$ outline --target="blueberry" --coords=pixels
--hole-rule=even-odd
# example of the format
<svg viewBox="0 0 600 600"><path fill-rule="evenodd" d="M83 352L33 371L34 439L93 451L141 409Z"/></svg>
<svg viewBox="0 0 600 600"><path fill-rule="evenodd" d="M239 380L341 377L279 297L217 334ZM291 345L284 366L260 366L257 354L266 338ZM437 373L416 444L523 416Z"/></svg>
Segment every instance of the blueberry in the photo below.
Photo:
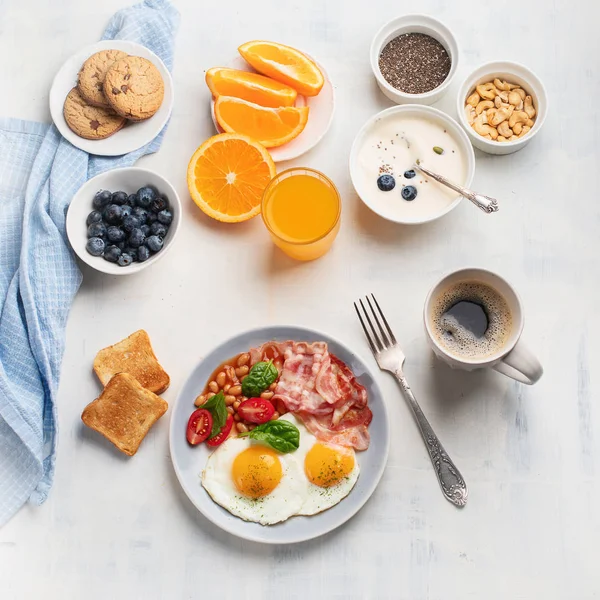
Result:
<svg viewBox="0 0 600 600"><path fill-rule="evenodd" d="M153 252L158 252L162 249L163 245L163 238L156 235L152 235L146 240L146 244L149 249Z"/></svg>
<svg viewBox="0 0 600 600"><path fill-rule="evenodd" d="M377 180L377 184L379 189L386 192L393 190L396 184L395 180L393 176L388 174L382 174Z"/></svg>
<svg viewBox="0 0 600 600"><path fill-rule="evenodd" d="M163 224L166 225L170 225L172 221L173 217L173 216L170 210L162 210L162 211L158 213L158 221ZM393 183L392 188L395 184L395 182L393 182L393 177L392 180Z"/></svg>
<svg viewBox="0 0 600 600"><path fill-rule="evenodd" d="M145 224L143 225L141 225L140 228L143 233L145 237L148 237L150 234L151 236L151 228L149 225Z"/></svg>
<svg viewBox="0 0 600 600"><path fill-rule="evenodd" d="M134 228L131 233L128 240L129 245L136 248L142 245L146 239L144 234L140 228Z"/></svg>
<svg viewBox="0 0 600 600"><path fill-rule="evenodd" d="M126 216L130 216L132 213L132 207L127 204L125 204L121 206L122 216L123 220Z"/></svg>
<svg viewBox="0 0 600 600"><path fill-rule="evenodd" d="M133 208L137 205L137 194L130 194L127 199L127 205Z"/></svg>
<svg viewBox="0 0 600 600"><path fill-rule="evenodd" d="M134 215L129 215L131 216L126 216L123 220L122 229L127 233L131 233L135 229L141 227L141 221L138 217Z"/></svg>
<svg viewBox="0 0 600 600"><path fill-rule="evenodd" d="M408 201L413 201L417 196L417 190L414 186L410 185L408 186L403 186L402 190L401 191L402 198Z"/></svg>
<svg viewBox="0 0 600 600"><path fill-rule="evenodd" d="M96 222L98 223L93 223L88 226L87 233L89 239L95 237L100 238L104 238L107 233L107 229L105 224L101 222Z"/></svg>
<svg viewBox="0 0 600 600"><path fill-rule="evenodd" d="M86 220L86 224L89 226L93 223L98 223L102 221L102 216L101 212L95 210L95 211L90 212Z"/></svg>
<svg viewBox="0 0 600 600"><path fill-rule="evenodd" d="M137 257L137 258L139 262L143 262L149 259L150 257L150 252L147 246L143 245L138 248Z"/></svg>
<svg viewBox="0 0 600 600"><path fill-rule="evenodd" d="M86 250L93 256L100 256L104 253L105 245L104 240L98 237L93 237L88 240L86 246Z"/></svg>
<svg viewBox="0 0 600 600"><path fill-rule="evenodd" d="M128 254L124 252L118 257L118 264L123 267L131 265L133 261L132 257Z"/></svg>
<svg viewBox="0 0 600 600"><path fill-rule="evenodd" d="M122 241L115 244L119 250L123 251L126 246L126 243L123 241Z"/></svg>
<svg viewBox="0 0 600 600"><path fill-rule="evenodd" d="M115 244L121 242L125 240L126 234L122 229L116 226L110 226L107 230L107 239L111 242Z"/></svg>
<svg viewBox="0 0 600 600"><path fill-rule="evenodd" d="M158 220L157 214L153 212L148 212L146 216L146 220L145 222L147 225L151 225Z"/></svg>
<svg viewBox="0 0 600 600"><path fill-rule="evenodd" d="M105 221L110 225L115 225L120 223L122 219L122 211L120 205L110 204L104 211L103 216Z"/></svg>
<svg viewBox="0 0 600 600"><path fill-rule="evenodd" d="M163 210L168 209L169 205L168 199L162 194L156 197L152 202L150 207L153 212L158 213Z"/></svg>
<svg viewBox="0 0 600 600"><path fill-rule="evenodd" d="M167 232L167 227L163 224L159 222L155 222L150 226L150 230L152 235L157 235L161 237L165 237Z"/></svg>
<svg viewBox="0 0 600 600"><path fill-rule="evenodd" d="M128 196L125 192L121 191L117 191L112 194L112 203L114 204L121 205L126 204L128 197Z"/></svg>
<svg viewBox="0 0 600 600"><path fill-rule="evenodd" d="M130 246L126 246L123 250L123 254L127 254L131 257L133 262L137 261L138 254L138 250L137 248L133 248Z"/></svg>
<svg viewBox="0 0 600 600"><path fill-rule="evenodd" d="M140 224L144 224L146 223L147 215L149 214L147 210L138 206L137 206L132 210L132 215L138 217Z"/></svg>
<svg viewBox="0 0 600 600"><path fill-rule="evenodd" d="M96 193L92 203L95 209L100 210L106 206L111 200L112 194L107 190L101 190Z"/></svg>
<svg viewBox="0 0 600 600"><path fill-rule="evenodd" d="M406 172L405 170L404 176L405 178L410 179L414 178L416 176L416 172L413 170L407 170Z"/></svg>
<svg viewBox="0 0 600 600"><path fill-rule="evenodd" d="M150 187L146 186L141 188L137 191L137 206L147 209L149 208L156 197L156 193L154 189Z"/></svg>
<svg viewBox="0 0 600 600"><path fill-rule="evenodd" d="M104 259L110 262L117 262L121 254L121 250L116 246L112 245L107 247L104 253Z"/></svg>

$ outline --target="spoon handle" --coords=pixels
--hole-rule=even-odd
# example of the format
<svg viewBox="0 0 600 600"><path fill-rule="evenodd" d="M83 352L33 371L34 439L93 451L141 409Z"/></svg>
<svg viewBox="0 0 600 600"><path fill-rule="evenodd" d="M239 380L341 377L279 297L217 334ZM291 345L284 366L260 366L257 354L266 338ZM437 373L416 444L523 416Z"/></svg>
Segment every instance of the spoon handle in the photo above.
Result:
<svg viewBox="0 0 600 600"><path fill-rule="evenodd" d="M414 168L442 184L450 188L463 196L469 200L484 212L489 213L497 212L499 208L497 200L487 196L475 192L469 189L454 183L444 177L425 168L415 163Z"/></svg>

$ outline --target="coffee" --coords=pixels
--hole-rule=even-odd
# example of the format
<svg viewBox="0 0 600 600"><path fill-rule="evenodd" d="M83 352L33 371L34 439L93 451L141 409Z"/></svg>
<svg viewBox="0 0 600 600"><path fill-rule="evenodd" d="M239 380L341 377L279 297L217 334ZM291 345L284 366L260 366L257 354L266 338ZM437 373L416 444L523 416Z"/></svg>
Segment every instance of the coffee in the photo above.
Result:
<svg viewBox="0 0 600 600"><path fill-rule="evenodd" d="M436 340L445 350L458 356L473 359L484 358L502 350L509 338L512 330L512 318L509 306L503 296L491 286L475 281L462 281L453 284L439 293L432 301L431 308L432 333Z"/></svg>

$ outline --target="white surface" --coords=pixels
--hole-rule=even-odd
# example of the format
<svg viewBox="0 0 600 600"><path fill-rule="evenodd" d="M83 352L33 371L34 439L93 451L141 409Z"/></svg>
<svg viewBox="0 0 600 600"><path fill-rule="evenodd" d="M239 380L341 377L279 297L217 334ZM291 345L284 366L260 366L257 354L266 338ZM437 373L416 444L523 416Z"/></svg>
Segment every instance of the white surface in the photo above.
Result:
<svg viewBox="0 0 600 600"><path fill-rule="evenodd" d="M324 84L319 94L312 97L304 96L299 94L296 99L295 106L300 107L309 106L308 120L303 131L295 138L289 142L278 147L270 148L269 151L275 163L296 159L314 148L323 138L329 130L334 117L335 101L334 87L324 66L314 58L310 57L319 66L324 78ZM255 72L241 56L236 56L227 63L227 67L244 71ZM215 128L220 134L224 131L217 123L214 113L214 100L211 96L211 114Z"/></svg>
<svg viewBox="0 0 600 600"><path fill-rule="evenodd" d="M383 218L396 223L408 225L421 225L435 220L448 214L464 200L459 194L450 202L439 202L441 208L436 212L432 210L410 213L406 210L402 211L392 203L395 195L399 202L404 202L399 195L403 183L412 184L413 180L399 179L395 172L397 183L386 202L382 202L382 196L372 189L372 181L367 184L365 168L361 166L361 155L365 145L378 123L387 120L391 123L390 129L395 130L397 121L395 115L409 119L413 117L429 120L437 125L440 129L448 129L460 149L464 163L464 179L455 183L470 188L475 172L475 158L473 148L467 136L457 122L445 113L432 107L413 104L391 107L370 117L357 134L352 144L349 162L350 176L356 192L367 207ZM434 164L424 161L423 166L435 171L438 157L434 157ZM418 208L419 197L403 209ZM452 174L438 170L441 175L452 178ZM412 165L407 163L405 170L411 169ZM414 156L412 160L417 161L420 156ZM432 181L433 186L440 185ZM444 189L444 195L448 194Z"/></svg>
<svg viewBox="0 0 600 600"><path fill-rule="evenodd" d="M89 153L106 156L117 156L133 151L150 142L162 129L168 120L172 110L174 101L174 91L171 76L161 59L146 47L136 43L122 40L106 40L86 47L77 51L65 62L56 75L52 84L49 97L51 117L62 135L75 146ZM160 108L151 118L138 122L130 121L120 130L107 138L100 140L91 140L80 137L71 130L65 120L63 110L65 99L70 90L77 85L77 77L82 65L88 57L95 53L106 49L114 49L145 58L155 65L163 78L164 86L164 98Z"/></svg>
<svg viewBox="0 0 600 600"><path fill-rule="evenodd" d="M456 109L459 121L466 131L474 146L483 151L493 155L504 155L513 153L525 147L542 128L548 112L548 99L546 89L539 77L528 68L521 64L505 61L495 61L481 65L470 74L462 83L456 96ZM479 84L492 82L496 77L509 83L518 84L530 95L536 112L534 124L529 132L519 139L511 142L496 142L486 139L478 134L467 121L464 111L466 100Z"/></svg>
<svg viewBox="0 0 600 600"><path fill-rule="evenodd" d="M169 446L177 477L191 501L208 519L220 527L243 538L266 543L292 543L309 540L337 528L359 511L374 491L380 479L387 460L389 445L389 424L384 401L379 388L368 368L354 353L352 349L326 335L308 328L274 326L246 332L226 341L208 355L205 360L196 366L183 386L172 411ZM185 431L190 415L196 408L193 403L195 399L202 391L214 370L227 359L274 339L280 341L290 340L311 342L324 341L328 343L330 352L336 355L350 367L361 384L365 386L369 395L369 405L373 412L373 420L369 428L373 441L366 451L355 453L362 472L357 484L349 496L338 505L320 514L309 517L295 517L276 526L264 527L256 523L246 523L235 517L213 502L210 497L200 485L199 474L203 470L211 450L204 444L199 447L190 447L185 438Z"/></svg>
<svg viewBox="0 0 600 600"><path fill-rule="evenodd" d="M455 76L459 63L459 46L453 33L445 24L427 15L419 14L410 14L397 17L382 26L373 38L370 49L371 67L377 83L384 95L394 102L400 104L417 104L430 105L440 100L445 95ZM416 33L428 35L438 41L445 49L451 60L450 70L445 80L437 87L427 92L416 94L409 94L395 88L383 77L379 65L379 58L382 51L389 42L399 36L411 33Z"/></svg>
<svg viewBox="0 0 600 600"><path fill-rule="evenodd" d="M175 242L175 238L181 223L182 206L177 192L170 182L156 172L136 167L124 167L102 173L84 183L74 196L67 213L66 229L69 241L72 247L81 260L91 267L103 273L111 275L131 275L149 267L165 256ZM122 267L115 263L108 262L101 257L96 257L89 254L85 248L88 240L86 220L89 213L94 210L92 203L95 194L101 190L107 190L112 192L123 191L129 195L136 192L140 188L148 185L153 186L160 192L167 196L173 219L165 236L163 248L144 262L135 262L127 267Z"/></svg>
<svg viewBox="0 0 600 600"><path fill-rule="evenodd" d="M60 429L56 481L47 503L40 507L26 506L0 533L0 588L2 599L193 599L206 596L224 599L455 600L596 600L600 595L597 548L600 537L600 317L598 310L600 147L597 130L600 77L597 3L533 0L510 9L498 2L422 0L418 10L435 15L454 30L463 51L458 81L483 62L501 58L527 63L545 81L552 107L543 130L523 151L502 158L478 153L474 187L502 200L502 210L491 217L464 203L441 220L419 227L396 226L375 216L354 194L347 167L351 141L367 118L390 104L377 89L369 63L369 45L376 30L393 15L411 11L409 3L306 0L282 4L273 0L210 5L193 0L176 1L184 17L177 39L174 77L178 101L161 151L138 164L156 170L176 184L184 206L184 218L176 245L166 259L134 277L109 278L84 267L84 282L70 314L58 407ZM216 343L250 327L291 321L331 333L359 352L378 377L393 427L388 467L373 497L354 519L325 537L291 547L266 546L235 539L200 516L177 483L168 452L169 412L156 424L134 458L125 458L80 423L81 410L100 390L90 368L96 351L143 326L149 330L157 355L171 375L172 387L163 395L172 404L192 368ZM340 233L330 254L315 262L294 263L274 248L260 218L235 227L206 219L188 197L185 177L188 160L200 143L214 132L203 72L250 38L274 39L310 50L326 64L337 87L337 109L331 133L298 164L320 169L335 181L344 203ZM427 348L421 313L427 292L443 273L470 264L489 268L511 279L523 299L526 313L524 336L547 370L535 387L522 386L495 372L455 373L439 362ZM110 15L126 1L41 3L30 0L5 0L0 5L0 81L11 83L0 97L0 114L49 121L48 94L53 75L73 52L99 38ZM406 375L429 420L469 484L469 504L460 512L443 498L419 434L391 376L377 371L353 312L352 301L371 290L376 293L407 355ZM456 85L438 105L455 116Z"/></svg>

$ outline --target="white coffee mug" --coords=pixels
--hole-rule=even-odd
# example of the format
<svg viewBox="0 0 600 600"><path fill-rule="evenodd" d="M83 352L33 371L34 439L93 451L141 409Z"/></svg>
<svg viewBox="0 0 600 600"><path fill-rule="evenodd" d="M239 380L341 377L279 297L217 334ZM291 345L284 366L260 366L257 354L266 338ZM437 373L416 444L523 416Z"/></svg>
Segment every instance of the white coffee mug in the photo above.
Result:
<svg viewBox="0 0 600 600"><path fill-rule="evenodd" d="M432 288L427 297L424 309L424 323L429 342L435 354L441 359L452 367L467 370L490 367L503 374L520 382L531 385L538 381L543 373L543 368L539 361L520 339L524 324L522 303L516 291L509 283L499 276L485 269L473 268L466 268L449 274L444 277ZM512 319L512 329L505 344L495 353L482 357L471 357L459 356L440 345L433 334L434 329L432 321L432 302L437 299L439 294L459 283L469 281L485 284L498 292L506 301L510 310Z"/></svg>

